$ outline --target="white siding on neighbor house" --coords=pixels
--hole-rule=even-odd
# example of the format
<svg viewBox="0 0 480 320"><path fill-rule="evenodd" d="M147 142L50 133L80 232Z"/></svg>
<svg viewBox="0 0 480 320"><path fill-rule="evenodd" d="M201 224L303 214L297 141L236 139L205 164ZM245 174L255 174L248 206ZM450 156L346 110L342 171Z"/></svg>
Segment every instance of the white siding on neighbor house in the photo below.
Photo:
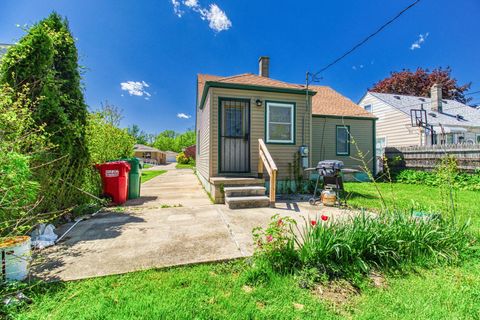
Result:
<svg viewBox="0 0 480 320"><path fill-rule="evenodd" d="M311 155L314 167L320 160L342 160L346 168L351 168L358 169L362 166L362 162L358 160L360 157L358 153L359 149L362 153L364 159L368 164L369 171L373 171L374 162L373 157L375 151L373 137L374 123L373 119L354 119L337 117L323 117L320 115L312 117L312 140ZM336 130L337 126L348 126L350 129L350 138L356 142L350 144L350 155L337 155L336 148Z"/></svg>
<svg viewBox="0 0 480 320"><path fill-rule="evenodd" d="M411 146L420 144L419 128L415 128L411 126L410 116L400 111L368 93L366 95L358 104L362 107L368 105L372 105L372 112L378 119L376 123L376 138L386 138L386 146Z"/></svg>
<svg viewBox="0 0 480 320"><path fill-rule="evenodd" d="M199 135L197 138L197 143L196 154L196 168L197 172L201 174L207 181L210 176L210 152L211 154L210 141L211 130L210 121L210 112L211 108L210 103L210 94L208 94L203 108L201 110L197 105L197 115L196 120L197 124L196 128Z"/></svg>

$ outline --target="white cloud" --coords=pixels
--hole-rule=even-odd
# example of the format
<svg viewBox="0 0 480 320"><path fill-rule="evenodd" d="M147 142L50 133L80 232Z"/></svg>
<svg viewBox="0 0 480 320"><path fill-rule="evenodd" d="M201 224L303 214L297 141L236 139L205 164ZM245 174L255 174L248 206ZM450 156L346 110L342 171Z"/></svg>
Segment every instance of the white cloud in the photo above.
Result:
<svg viewBox="0 0 480 320"><path fill-rule="evenodd" d="M199 7L198 0L187 0L183 1L184 5L189 6L187 7L194 8Z"/></svg>
<svg viewBox="0 0 480 320"><path fill-rule="evenodd" d="M231 21L229 19L223 10L222 10L215 4L211 4L210 9L206 12L204 17L209 21L209 27L217 32L228 30L232 25Z"/></svg>
<svg viewBox="0 0 480 320"><path fill-rule="evenodd" d="M413 43L411 44L410 49L411 50L420 49L422 44L423 44L429 35L429 32L424 33L426 34L420 34L418 39Z"/></svg>
<svg viewBox="0 0 480 320"><path fill-rule="evenodd" d="M181 9L180 7L181 5L180 1L176 0L171 0L173 7L175 15L180 18L183 14L184 13Z"/></svg>
<svg viewBox="0 0 480 320"><path fill-rule="evenodd" d="M183 0L182 4L179 0L171 0L173 6L174 12L179 18L183 16L184 12L182 9L182 5L187 8L199 14L200 18L209 22L209 27L216 32L225 31L232 27L232 23L226 14L218 5L214 3L210 5L208 9L203 7L199 4L198 0Z"/></svg>
<svg viewBox="0 0 480 320"><path fill-rule="evenodd" d="M126 91L132 96L140 96L140 97L144 96L148 100L147 98L151 97L151 94L145 90L150 86L144 81L139 82L133 81L126 81L128 82L123 82L119 85L121 85L121 90Z"/></svg>
<svg viewBox="0 0 480 320"><path fill-rule="evenodd" d="M191 117L192 116L184 113L178 113L177 116L177 118L184 119L190 119Z"/></svg>

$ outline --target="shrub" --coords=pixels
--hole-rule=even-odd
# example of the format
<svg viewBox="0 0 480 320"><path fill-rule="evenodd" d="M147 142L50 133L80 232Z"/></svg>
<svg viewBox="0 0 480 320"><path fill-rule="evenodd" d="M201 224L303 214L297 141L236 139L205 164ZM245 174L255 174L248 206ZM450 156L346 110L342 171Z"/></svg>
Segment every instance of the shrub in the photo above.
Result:
<svg viewBox="0 0 480 320"><path fill-rule="evenodd" d="M458 168L457 159L453 156L449 155L445 155L441 160L434 170L430 172L426 171L420 171L408 169L395 172L392 177L394 181L410 184L414 184L425 185L449 189L453 189L477 191L480 190L480 171L478 170L472 173L461 172Z"/></svg>
<svg viewBox="0 0 480 320"><path fill-rule="evenodd" d="M9 85L0 85L0 92L0 221L0 237L21 235L35 224L38 217L31 212L37 204L39 188L39 184L33 181L33 171L31 165L32 160L42 155L49 147L43 128L35 125L31 110L36 107L36 102L30 99L31 94L30 87L26 85L14 90ZM46 215L41 218L45 219Z"/></svg>
<svg viewBox="0 0 480 320"><path fill-rule="evenodd" d="M386 214L379 217L370 216L363 213L343 222L330 223L325 215L319 220L313 220L306 223L301 231L293 219L274 217L268 228L264 230L260 228L255 229L254 234L256 241L256 251L255 256L270 263L274 270L285 272L292 272L300 270L308 270L312 275L312 268L317 269L321 275L325 275L329 278L345 277L349 278L359 274L364 275L375 269L385 270L398 269L409 266L429 266L442 263L453 263L459 260L462 253L467 252L472 239L467 232L467 225L458 226L452 222L439 219L414 219L407 215L401 214Z"/></svg>
<svg viewBox="0 0 480 320"><path fill-rule="evenodd" d="M263 260L268 261L273 270L281 272L289 272L295 268L298 263L298 258L294 247L295 245L295 234L291 230L291 226L296 222L292 219L287 217L281 218L277 215L272 217L272 221L266 229L259 227L253 229L253 238L257 249L255 255L258 260Z"/></svg>
<svg viewBox="0 0 480 320"><path fill-rule="evenodd" d="M48 133L46 137L52 146L48 153L42 153L30 161L39 168L33 172L35 180L39 182L43 201L37 206L37 211L48 211L67 208L81 201L84 195L77 190L83 184L85 177L84 173L89 164L89 157L85 141L85 129L87 110L83 95L77 49L67 21L56 13L52 13L50 16L32 26L16 45L11 47L3 57L0 67L0 83L7 85L15 90L16 95L12 96L14 102L25 84L30 88L30 98L36 101L36 107L30 110L32 117L38 126L44 126L44 130Z"/></svg>
<svg viewBox="0 0 480 320"><path fill-rule="evenodd" d="M194 164L194 160L191 158L187 156L186 156L184 152L180 152L176 157L176 159L177 163L182 164Z"/></svg>

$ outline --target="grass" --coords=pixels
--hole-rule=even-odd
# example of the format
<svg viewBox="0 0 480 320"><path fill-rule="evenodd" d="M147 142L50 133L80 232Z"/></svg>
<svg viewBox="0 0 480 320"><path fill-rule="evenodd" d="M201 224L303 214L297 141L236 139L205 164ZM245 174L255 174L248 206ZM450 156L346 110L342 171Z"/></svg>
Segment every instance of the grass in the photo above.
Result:
<svg viewBox="0 0 480 320"><path fill-rule="evenodd" d="M195 164L183 164L177 163L176 166L177 169L193 169L195 168Z"/></svg>
<svg viewBox="0 0 480 320"><path fill-rule="evenodd" d="M299 288L293 278L279 276L273 279L268 286L246 287L241 277L242 261L232 263L222 264L199 265L190 267L181 267L163 270L152 270L73 282L53 283L34 290L30 295L36 302L22 311L14 314L13 319L160 319L330 319L339 318L328 311L324 305L308 292Z"/></svg>
<svg viewBox="0 0 480 320"><path fill-rule="evenodd" d="M142 176L141 178L143 183L156 177L167 172L166 170L151 170L147 171L142 171Z"/></svg>
<svg viewBox="0 0 480 320"><path fill-rule="evenodd" d="M453 319L480 319L480 258L478 254L459 266L440 267L429 270L419 269L406 275L386 275L387 287L382 289L371 287L362 288L362 293L352 298L344 305L334 306L307 290L299 288L297 279L290 275L283 276L275 275L268 283L246 286L243 260L230 263L210 264L147 271L78 281L43 284L25 293L35 302L19 310L10 310L13 319L156 319L168 318L179 319L344 319L404 319L408 320ZM413 200L433 209L442 205L437 189L425 186L394 184L398 206L410 208ZM377 209L381 207L373 185L366 183L346 183L346 190L352 193L348 203L355 207ZM458 193L458 211L463 218L471 217L473 226L480 230L480 216L478 206L480 193L464 191ZM391 197L388 184L379 184L386 199Z"/></svg>
<svg viewBox="0 0 480 320"><path fill-rule="evenodd" d="M378 186L388 206L392 208L394 199L398 209L412 209L433 212L437 212L444 204L438 188L420 185L396 183L391 185L388 183L377 183ZM348 193L348 205L355 208L364 208L380 210L382 205L374 184L370 183L345 183L345 188ZM463 221L471 218L472 228L480 233L480 192L476 191L456 191L456 206L458 215Z"/></svg>
<svg viewBox="0 0 480 320"><path fill-rule="evenodd" d="M480 319L480 262L472 261L461 267L436 268L431 270L422 270L422 274L411 274L405 277L389 277L387 290L369 289L355 299L351 304L353 319L399 319L407 320L434 319Z"/></svg>
<svg viewBox="0 0 480 320"><path fill-rule="evenodd" d="M145 169L153 167L153 165L149 164L144 164L143 167L143 169Z"/></svg>

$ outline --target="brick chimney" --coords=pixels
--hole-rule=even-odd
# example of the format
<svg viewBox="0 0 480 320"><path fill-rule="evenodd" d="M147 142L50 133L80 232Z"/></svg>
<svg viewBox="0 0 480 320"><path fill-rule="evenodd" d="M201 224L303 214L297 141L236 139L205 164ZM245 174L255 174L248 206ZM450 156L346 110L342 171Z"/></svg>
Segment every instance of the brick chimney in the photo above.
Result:
<svg viewBox="0 0 480 320"><path fill-rule="evenodd" d="M440 113L442 112L442 85L435 83L431 88L431 109L432 111L436 111Z"/></svg>
<svg viewBox="0 0 480 320"><path fill-rule="evenodd" d="M261 56L259 59L259 75L263 77L269 77L269 66L270 58L267 56Z"/></svg>

